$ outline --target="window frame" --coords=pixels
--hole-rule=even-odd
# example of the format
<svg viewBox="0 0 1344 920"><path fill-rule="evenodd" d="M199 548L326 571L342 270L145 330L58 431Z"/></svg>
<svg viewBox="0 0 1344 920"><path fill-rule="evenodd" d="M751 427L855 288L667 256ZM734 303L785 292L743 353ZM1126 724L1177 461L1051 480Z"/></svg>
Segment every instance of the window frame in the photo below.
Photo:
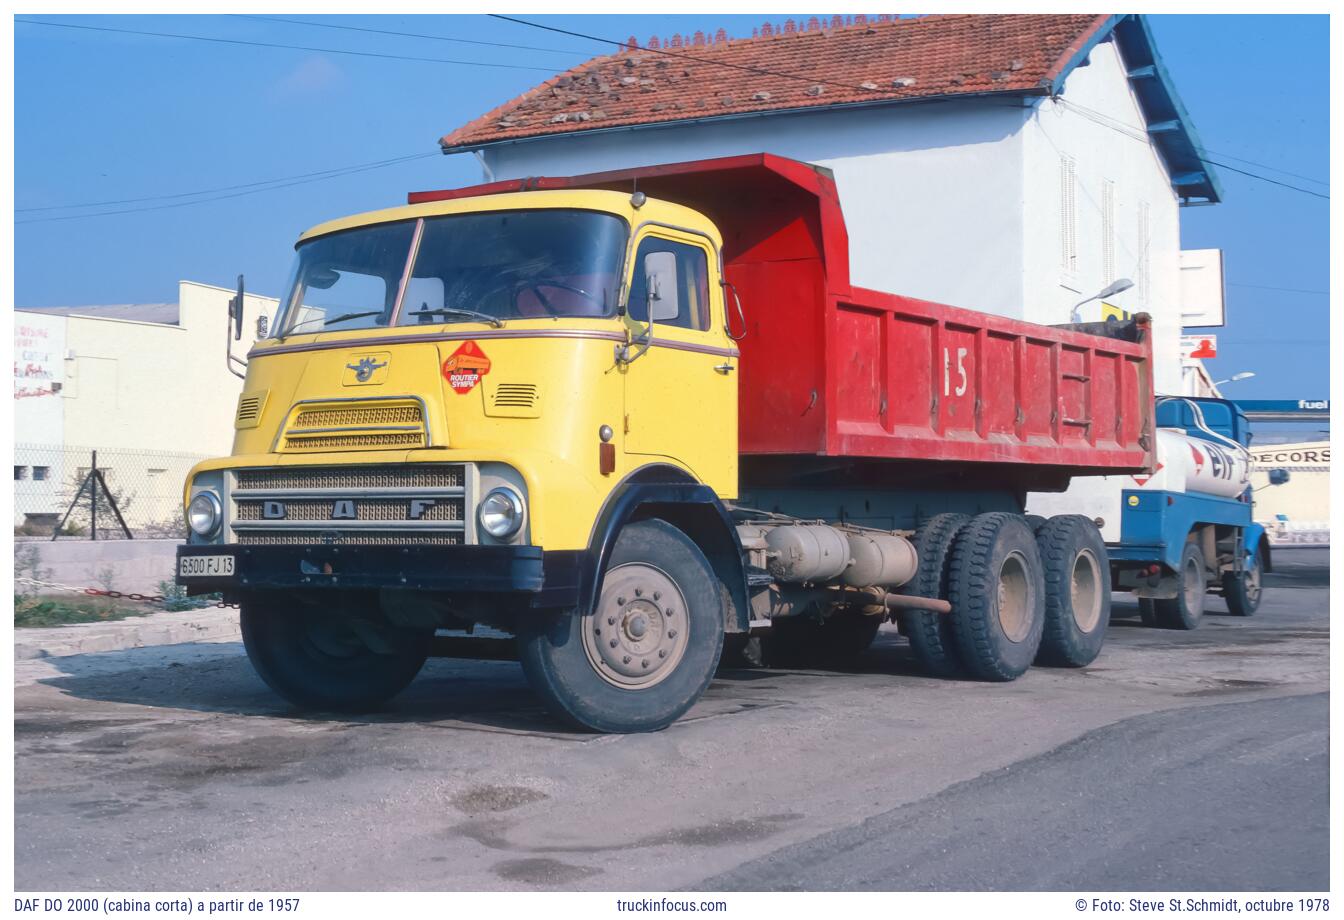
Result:
<svg viewBox="0 0 1344 920"><path fill-rule="evenodd" d="M679 334L726 336L723 285L723 257L721 248L707 232L694 228L658 221L650 220L639 223L632 231L626 256L622 301L619 308L620 315L633 323L640 323L630 314L630 302L634 287L634 273L638 267L636 261L639 248L646 240L651 238L698 248L705 252L708 294L706 308L706 327L702 329L655 322L650 325ZM711 265L718 271L718 285L711 275Z"/></svg>

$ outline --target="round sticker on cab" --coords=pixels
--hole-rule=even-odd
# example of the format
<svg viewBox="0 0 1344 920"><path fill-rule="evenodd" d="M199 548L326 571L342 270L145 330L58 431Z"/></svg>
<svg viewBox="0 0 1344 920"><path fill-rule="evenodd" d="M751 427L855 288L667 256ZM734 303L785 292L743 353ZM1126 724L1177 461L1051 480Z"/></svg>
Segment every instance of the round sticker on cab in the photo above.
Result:
<svg viewBox="0 0 1344 920"><path fill-rule="evenodd" d="M490 370L491 362L474 340L469 340L457 349L449 358L444 361L441 370L443 376L453 391L459 394L465 394L471 391Z"/></svg>
<svg viewBox="0 0 1344 920"><path fill-rule="evenodd" d="M1128 496L1128 504L1132 507L1136 507L1140 504L1140 500L1139 496L1135 495Z"/></svg>

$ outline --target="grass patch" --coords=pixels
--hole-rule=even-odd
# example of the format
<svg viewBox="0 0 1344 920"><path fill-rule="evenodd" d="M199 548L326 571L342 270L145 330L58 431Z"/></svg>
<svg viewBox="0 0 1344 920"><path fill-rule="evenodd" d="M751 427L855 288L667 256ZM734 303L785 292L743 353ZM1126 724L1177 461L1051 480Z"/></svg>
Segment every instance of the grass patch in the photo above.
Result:
<svg viewBox="0 0 1344 920"><path fill-rule="evenodd" d="M109 600L70 600L62 598L31 596L15 596L15 628L50 627L86 623L114 621L158 612L154 607L136 605L119 605Z"/></svg>

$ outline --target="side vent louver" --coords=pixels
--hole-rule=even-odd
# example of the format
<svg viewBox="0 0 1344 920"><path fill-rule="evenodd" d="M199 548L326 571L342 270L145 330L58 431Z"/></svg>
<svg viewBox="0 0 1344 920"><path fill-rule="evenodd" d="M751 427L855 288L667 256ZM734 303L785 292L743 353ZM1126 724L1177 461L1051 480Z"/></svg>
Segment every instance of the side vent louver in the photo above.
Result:
<svg viewBox="0 0 1344 920"><path fill-rule="evenodd" d="M235 420L235 429L245 429L257 427L268 395L268 391L243 392L239 398Z"/></svg>
<svg viewBox="0 0 1344 920"><path fill-rule="evenodd" d="M540 402L538 388L536 384L508 383L499 383L487 388L485 396L485 411L487 416L498 417L535 418L540 416Z"/></svg>

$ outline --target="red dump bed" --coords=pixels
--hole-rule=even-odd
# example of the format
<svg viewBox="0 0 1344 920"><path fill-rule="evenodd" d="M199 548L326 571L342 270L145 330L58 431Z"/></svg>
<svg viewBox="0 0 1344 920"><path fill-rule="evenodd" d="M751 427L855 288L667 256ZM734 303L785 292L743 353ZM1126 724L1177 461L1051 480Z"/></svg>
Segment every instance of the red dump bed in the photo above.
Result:
<svg viewBox="0 0 1344 920"><path fill-rule="evenodd" d="M1049 327L851 286L849 278L848 237L835 185L828 171L772 155L758 154L571 177L512 180L464 189L412 194L413 202L542 188L634 189L697 209L714 221L724 236L725 275L742 299L748 334L741 340L740 447L742 455L800 455L898 460L1040 465L1071 474L1138 471L1150 465L1153 416L1151 350L1146 321L1110 328L1092 323L1093 335L1075 328Z"/></svg>

